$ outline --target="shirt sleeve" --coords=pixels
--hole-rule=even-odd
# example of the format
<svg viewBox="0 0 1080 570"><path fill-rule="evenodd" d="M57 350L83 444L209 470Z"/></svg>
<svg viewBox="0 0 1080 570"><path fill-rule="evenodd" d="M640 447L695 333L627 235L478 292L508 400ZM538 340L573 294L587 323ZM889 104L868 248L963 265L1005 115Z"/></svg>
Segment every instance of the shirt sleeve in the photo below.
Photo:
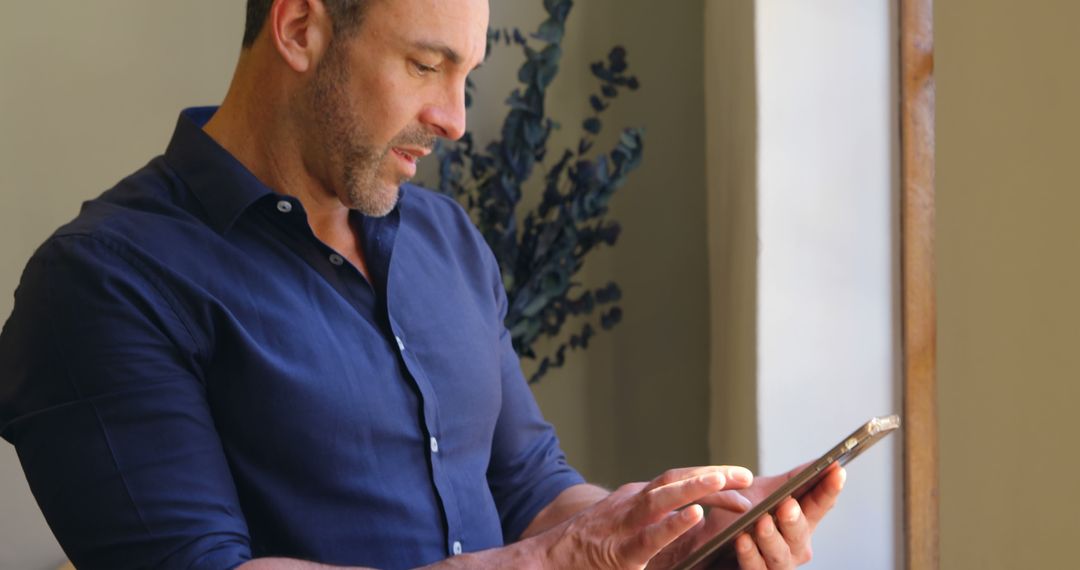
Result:
<svg viewBox="0 0 1080 570"><path fill-rule="evenodd" d="M502 326L499 342L502 377L502 406L495 430L491 462L487 475L500 515L504 538L508 542L517 540L538 513L568 487L585 482L582 476L568 464L553 427L545 420L521 371L520 360L513 348L510 332ZM507 310L506 294L498 278L494 286L499 304L499 322L503 323Z"/></svg>
<svg viewBox="0 0 1080 570"><path fill-rule="evenodd" d="M33 494L64 551L78 568L232 568L251 558L248 533L222 446L214 425L200 377L200 345L176 309L177 303L165 287L128 252L92 236L53 237L33 257L17 290L15 308L0 339L0 435L14 444Z"/></svg>

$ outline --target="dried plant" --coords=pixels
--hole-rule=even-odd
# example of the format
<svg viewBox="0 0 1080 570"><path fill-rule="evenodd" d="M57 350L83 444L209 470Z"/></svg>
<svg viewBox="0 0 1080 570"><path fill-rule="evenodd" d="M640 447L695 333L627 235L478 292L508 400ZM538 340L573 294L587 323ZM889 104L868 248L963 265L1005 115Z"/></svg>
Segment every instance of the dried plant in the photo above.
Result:
<svg viewBox="0 0 1080 570"><path fill-rule="evenodd" d="M529 381L534 383L552 369L564 365L567 350L585 349L596 330L591 315L599 311L599 328L609 330L621 320L620 289L613 281L595 289L574 281L588 254L602 244L614 245L620 233L620 225L607 217L610 198L642 160L642 128L626 128L610 153L590 156L596 137L604 127L600 117L622 90L637 90L639 81L627 73L626 50L617 46L610 51L606 61L591 63L591 70L598 82L598 91L588 96L591 113L581 126L583 132L575 148L564 150L550 166L546 165L549 137L560 125L546 114L545 99L548 89L558 72L566 21L572 6L572 0L543 0L548 17L528 39L517 29L489 30L488 51L499 46L518 46L526 58L518 72L519 87L511 93L499 137L480 150L469 132L459 142L440 145L437 154L439 162L439 191L457 199L468 211L498 260L510 305L505 320L518 355L540 361ZM518 209L523 187L538 169L544 173L542 200L534 209L523 212ZM540 359L534 347L540 337L559 337L570 318L581 316L587 321ZM475 86L469 82L466 105L470 105Z"/></svg>

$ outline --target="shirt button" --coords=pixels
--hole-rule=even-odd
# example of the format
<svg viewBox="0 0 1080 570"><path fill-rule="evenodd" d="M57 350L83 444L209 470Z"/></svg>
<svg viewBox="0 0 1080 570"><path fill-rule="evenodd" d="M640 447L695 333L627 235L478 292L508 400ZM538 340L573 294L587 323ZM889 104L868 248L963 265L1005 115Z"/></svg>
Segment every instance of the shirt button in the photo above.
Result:
<svg viewBox="0 0 1080 570"><path fill-rule="evenodd" d="M454 555L458 555L462 554L463 550L462 545L460 541L455 541L452 545L452 551Z"/></svg>
<svg viewBox="0 0 1080 570"><path fill-rule="evenodd" d="M282 201L277 202L277 208L280 212L284 213L288 213L292 211L293 206L289 201L285 200L280 200Z"/></svg>
<svg viewBox="0 0 1080 570"><path fill-rule="evenodd" d="M339 254L335 253L329 256L329 262L336 266L340 266L344 264L344 259Z"/></svg>
<svg viewBox="0 0 1080 570"><path fill-rule="evenodd" d="M431 436L430 441L430 448L432 453L438 453L439 449L438 442L436 438Z"/></svg>
<svg viewBox="0 0 1080 570"><path fill-rule="evenodd" d="M403 351L405 350L405 346L402 339L398 336L395 336L395 340L399 349L399 351Z"/></svg>

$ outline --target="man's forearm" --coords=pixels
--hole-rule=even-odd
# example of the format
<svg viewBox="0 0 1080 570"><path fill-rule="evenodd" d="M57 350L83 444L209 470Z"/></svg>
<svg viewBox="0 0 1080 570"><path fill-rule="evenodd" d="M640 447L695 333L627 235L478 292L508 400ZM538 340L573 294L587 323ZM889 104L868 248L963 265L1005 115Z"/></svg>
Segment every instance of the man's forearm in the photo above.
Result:
<svg viewBox="0 0 1080 570"><path fill-rule="evenodd" d="M341 570L346 567L332 566L300 560L280 558L262 558L249 561L237 567L237 570ZM373 570L365 567L347 567L351 570Z"/></svg>
<svg viewBox="0 0 1080 570"><path fill-rule="evenodd" d="M752 476L743 468L711 466L670 470L650 482L625 484L612 493L595 486L582 484L566 489L540 511L518 541L502 547L452 557L426 567L430 570L463 570L512 568L524 570L546 570L552 568L578 568L615 569L629 567L642 567L679 537L702 521L702 507L683 508L726 489L742 487L728 483L742 481L748 484ZM242 566L242 570L329 570L335 567L292 560L265 559L252 561Z"/></svg>
<svg viewBox="0 0 1080 570"><path fill-rule="evenodd" d="M543 540L534 539L522 541L503 547L455 556L422 568L425 570L480 570L513 568L523 570L540 570L548 566L543 563L548 553L549 546ZM333 566L300 560L279 558L262 558L250 561L238 567L238 570L374 570L366 567L349 567Z"/></svg>
<svg viewBox="0 0 1080 570"><path fill-rule="evenodd" d="M533 537L563 522L608 496L610 492L600 487L589 484L580 484L568 488L558 495L554 500L541 510L521 535L521 539Z"/></svg>
<svg viewBox="0 0 1080 570"><path fill-rule="evenodd" d="M538 514L523 533L518 542L499 548L456 556L425 567L426 570L453 570L457 568L473 570L511 568L526 570L532 568L543 568L550 545L538 535L570 518L608 496L610 492L594 485L580 484L566 489L561 493ZM275 558L263 558L250 561L240 566L237 570L345 570L346 567L333 566L293 559ZM371 570L359 567L348 567L348 570Z"/></svg>

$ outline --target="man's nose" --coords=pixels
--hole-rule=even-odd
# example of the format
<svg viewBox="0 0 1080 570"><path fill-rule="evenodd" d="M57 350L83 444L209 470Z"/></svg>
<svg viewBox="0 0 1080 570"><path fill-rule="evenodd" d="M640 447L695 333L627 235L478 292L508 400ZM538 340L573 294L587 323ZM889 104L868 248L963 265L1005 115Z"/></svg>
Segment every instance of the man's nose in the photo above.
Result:
<svg viewBox="0 0 1080 570"><path fill-rule="evenodd" d="M463 85L460 89L449 90L441 101L427 106L422 113L421 121L429 126L434 130L436 135L451 140L458 140L464 135L466 127L465 93Z"/></svg>

